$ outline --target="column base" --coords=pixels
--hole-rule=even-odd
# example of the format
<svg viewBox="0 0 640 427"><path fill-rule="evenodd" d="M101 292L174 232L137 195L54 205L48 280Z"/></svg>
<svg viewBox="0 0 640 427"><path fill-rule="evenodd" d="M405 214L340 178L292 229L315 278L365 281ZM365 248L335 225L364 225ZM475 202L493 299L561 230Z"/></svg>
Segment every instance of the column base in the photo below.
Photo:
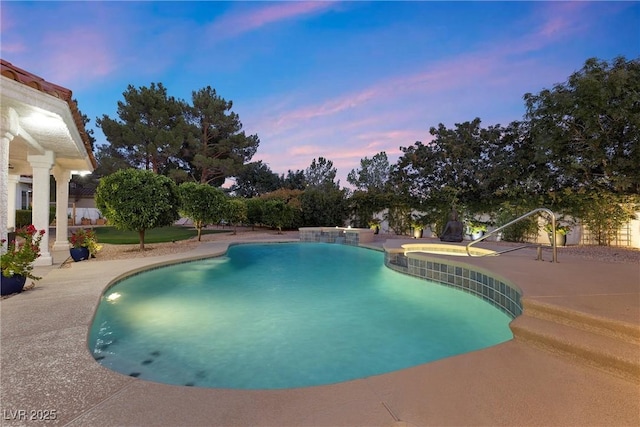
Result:
<svg viewBox="0 0 640 427"><path fill-rule="evenodd" d="M71 246L69 242L67 241L55 241L52 247L52 251L65 250L71 249L70 248Z"/></svg>
<svg viewBox="0 0 640 427"><path fill-rule="evenodd" d="M41 256L36 259L33 264L35 266L48 266L53 265L53 259L51 255L49 254L41 254Z"/></svg>

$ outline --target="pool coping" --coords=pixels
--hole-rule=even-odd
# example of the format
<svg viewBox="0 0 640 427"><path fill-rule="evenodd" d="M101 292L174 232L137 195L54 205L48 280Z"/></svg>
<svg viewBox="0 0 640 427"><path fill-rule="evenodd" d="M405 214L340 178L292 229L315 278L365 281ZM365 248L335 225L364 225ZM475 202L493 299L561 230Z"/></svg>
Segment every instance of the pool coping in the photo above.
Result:
<svg viewBox="0 0 640 427"><path fill-rule="evenodd" d="M524 341L514 340L486 349L391 373L333 385L287 390L245 390L203 389L159 384L123 376L103 368L92 359L86 344L88 329L100 296L108 284L121 275L167 262L183 262L224 253L231 242L205 242L192 251L178 255L125 260L75 263L66 268L50 270L34 290L3 300L0 304L2 335L0 379L3 425L25 425L25 420L11 419L11 411L57 410L57 424L72 425L361 425L392 425L396 420L387 407L401 420L416 425L492 424L603 425L639 424L640 406L636 398L640 392L638 384L541 349ZM630 266L562 259L564 274L548 263L541 264L522 255L509 257L507 261L471 259L471 264L503 276L519 286L525 295L524 300L584 313L637 327L638 302L637 266ZM572 272L582 272L589 280L587 284L565 283ZM536 277L548 280L558 274L551 290ZM271 241L297 241L288 237L270 236ZM607 282L617 278L617 282L607 290Z"/></svg>

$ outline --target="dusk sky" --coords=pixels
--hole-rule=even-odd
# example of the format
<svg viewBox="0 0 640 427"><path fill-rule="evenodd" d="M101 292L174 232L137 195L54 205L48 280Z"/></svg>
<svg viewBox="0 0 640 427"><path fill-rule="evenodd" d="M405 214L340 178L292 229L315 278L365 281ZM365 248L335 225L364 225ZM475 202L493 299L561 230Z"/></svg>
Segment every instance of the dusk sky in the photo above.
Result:
<svg viewBox="0 0 640 427"><path fill-rule="evenodd" d="M400 156L399 147L430 141L429 128L443 122L447 127L479 117L483 126L507 124L524 116L523 94L535 93L564 81L590 57L610 61L618 55L631 59L640 57L640 2L244 2L1 2L1 58L54 83L71 89L81 111L89 117L99 145L106 142L103 132L95 126L95 119L105 114L116 119L117 104L129 83L138 87L162 82L170 96L190 101L192 92L211 85L221 97L233 101L233 111L239 115L247 134L259 134L260 146L254 160L262 160L277 174L308 167L313 159L321 156L333 161L343 187L349 170L359 167L360 159L386 150L392 164Z"/></svg>

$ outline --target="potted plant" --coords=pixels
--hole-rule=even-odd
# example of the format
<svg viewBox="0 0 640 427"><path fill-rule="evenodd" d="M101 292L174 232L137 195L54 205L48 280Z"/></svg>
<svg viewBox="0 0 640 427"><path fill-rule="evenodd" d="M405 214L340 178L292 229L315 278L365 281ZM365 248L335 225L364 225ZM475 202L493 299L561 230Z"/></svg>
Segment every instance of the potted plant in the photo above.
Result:
<svg viewBox="0 0 640 427"><path fill-rule="evenodd" d="M372 218L368 223L370 229L374 230L374 234L379 234L380 228L380 219L376 218Z"/></svg>
<svg viewBox="0 0 640 427"><path fill-rule="evenodd" d="M33 263L40 255L40 243L42 238L45 233L45 229L37 231L36 226L30 225L16 231L16 235L25 240L20 246L15 240L10 241L5 252L0 256L1 260L1 282L0 295L7 295L22 291L27 278L34 280L38 280L41 278L32 274ZM3 248L6 241L4 238L1 243Z"/></svg>
<svg viewBox="0 0 640 427"><path fill-rule="evenodd" d="M413 238L422 238L425 226L422 224L418 222L413 222L412 225L413 234Z"/></svg>
<svg viewBox="0 0 640 427"><path fill-rule="evenodd" d="M105 219L100 211L98 211L98 217L96 220L96 225L106 225L106 217Z"/></svg>
<svg viewBox="0 0 640 427"><path fill-rule="evenodd" d="M86 209L85 207L83 216L81 218L81 225L91 225L91 219L89 216L89 212L87 208Z"/></svg>
<svg viewBox="0 0 640 427"><path fill-rule="evenodd" d="M422 238L424 234L424 230L427 226L429 224L430 220L429 216L425 215L411 215L411 227L413 238Z"/></svg>
<svg viewBox="0 0 640 427"><path fill-rule="evenodd" d="M487 230L487 225L479 222L470 222L468 225L468 233L471 237L471 240L476 240L482 237Z"/></svg>
<svg viewBox="0 0 640 427"><path fill-rule="evenodd" d="M555 242L556 246L566 246L566 242L567 234L571 229L568 225L556 225L555 236L551 236L553 232L551 223L547 223L544 227L544 229L547 234L550 243L552 243L555 237Z"/></svg>
<svg viewBox="0 0 640 427"><path fill-rule="evenodd" d="M97 253L101 248L97 241L96 233L91 229L84 229L80 228L72 233L69 240L72 246L70 249L70 255L76 262L88 259L91 257L95 257Z"/></svg>

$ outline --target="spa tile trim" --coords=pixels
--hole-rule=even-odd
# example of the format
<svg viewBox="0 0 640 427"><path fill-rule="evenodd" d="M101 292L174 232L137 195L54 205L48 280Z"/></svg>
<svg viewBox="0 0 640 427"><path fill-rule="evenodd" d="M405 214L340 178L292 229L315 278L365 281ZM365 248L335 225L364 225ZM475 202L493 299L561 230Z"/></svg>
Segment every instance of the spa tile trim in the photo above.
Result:
<svg viewBox="0 0 640 427"><path fill-rule="evenodd" d="M453 262L443 258L407 257L403 253L385 251L385 265L395 271L434 282L466 292L484 300L502 311L512 318L516 318L522 314L521 291L514 285L485 271L480 271L470 266Z"/></svg>

